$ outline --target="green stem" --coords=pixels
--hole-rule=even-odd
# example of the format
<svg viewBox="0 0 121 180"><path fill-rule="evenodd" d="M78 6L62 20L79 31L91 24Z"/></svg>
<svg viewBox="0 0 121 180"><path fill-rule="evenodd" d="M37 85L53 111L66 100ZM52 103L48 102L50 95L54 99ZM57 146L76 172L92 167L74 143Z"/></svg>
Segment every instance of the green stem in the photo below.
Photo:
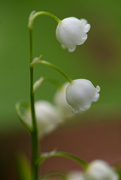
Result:
<svg viewBox="0 0 121 180"><path fill-rule="evenodd" d="M37 126L35 114L34 100L33 85L33 67L30 67L30 96L31 106L31 110L32 120L33 130L31 134L32 138L32 180L37 180L38 176L38 166L36 162L37 161L39 152L38 151L38 141ZM31 63L33 58L32 55L32 29L29 29L30 47L30 63Z"/></svg>
<svg viewBox="0 0 121 180"><path fill-rule="evenodd" d="M71 159L77 162L82 165L85 169L88 167L88 163L76 156L68 153L62 152L52 152L48 153L45 153L40 156L37 162L38 164L42 164L46 159L53 157L63 157Z"/></svg>
<svg viewBox="0 0 121 180"><path fill-rule="evenodd" d="M48 12L42 11L38 12L32 12L30 15L29 19L28 28L31 29L33 28L33 23L36 18L37 17L41 15L44 15L49 16L59 23L62 21L59 19L59 18L52 14Z"/></svg>
<svg viewBox="0 0 121 180"><path fill-rule="evenodd" d="M72 79L68 76L59 68L53 64L49 62L44 60L41 60L37 59L39 60L34 62L34 60L30 65L30 67L32 67L36 64L42 64L52 68L57 71L63 76L66 78L69 83L72 83Z"/></svg>
<svg viewBox="0 0 121 180"><path fill-rule="evenodd" d="M32 180L37 180L38 176L38 164L36 162L38 158L39 154L38 147L38 136L36 119L35 115L35 111L34 102L35 102L34 97L33 80L33 68L34 67L30 66L30 92L31 108L32 121L33 131L31 132L32 140ZM36 12L38 13L32 12L30 15L28 25L29 32L30 44L30 64L31 64L33 59L32 50L32 35L33 23L36 17L40 16L41 15L46 15L51 17L57 21L59 24L60 20L60 19L57 18L57 17L52 14L47 12L42 11L40 12Z"/></svg>

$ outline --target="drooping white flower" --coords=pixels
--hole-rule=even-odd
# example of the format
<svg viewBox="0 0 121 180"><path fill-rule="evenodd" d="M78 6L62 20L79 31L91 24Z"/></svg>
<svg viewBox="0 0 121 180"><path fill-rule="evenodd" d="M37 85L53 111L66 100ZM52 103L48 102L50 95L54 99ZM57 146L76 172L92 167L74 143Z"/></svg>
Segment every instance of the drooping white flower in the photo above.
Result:
<svg viewBox="0 0 121 180"><path fill-rule="evenodd" d="M58 127L58 126L63 120L61 118L57 108L49 102L47 101L38 101L36 102L35 103L35 112L37 123L38 133L39 137L41 137L51 132ZM28 116L29 118L28 120L30 124L32 123L31 116L30 110L29 113L30 115Z"/></svg>
<svg viewBox="0 0 121 180"><path fill-rule="evenodd" d="M63 117L64 118L72 117L73 115L71 106L67 103L66 98L66 89L69 84L67 81L61 88L57 90L54 96L54 101L56 105L56 106L58 109L60 113Z"/></svg>
<svg viewBox="0 0 121 180"><path fill-rule="evenodd" d="M90 29L90 24L87 24L87 21L84 19L78 19L74 17L69 17L67 18L66 18L61 21L60 22L57 27L56 32L56 36L58 40L62 45L63 48L67 48L69 52L73 52L75 50L76 46L77 45L81 45L86 41L87 37L87 33Z"/></svg>
<svg viewBox="0 0 121 180"><path fill-rule="evenodd" d="M72 83L67 86L66 93L66 99L68 103L68 104L72 106L74 112L76 113L80 111L84 111L90 108L92 102L96 102L98 99L100 95L99 96L100 87L98 86L95 88L92 83L88 80L84 79L75 79L77 80L73 80Z"/></svg>
<svg viewBox="0 0 121 180"><path fill-rule="evenodd" d="M83 175L84 174L79 171L72 171L74 172L70 172L65 178L67 180L85 180Z"/></svg>
<svg viewBox="0 0 121 180"><path fill-rule="evenodd" d="M85 172L85 176L86 180L118 180L118 174L114 171L115 170L111 167L105 162L101 160L96 160L91 163L90 164L86 171Z"/></svg>

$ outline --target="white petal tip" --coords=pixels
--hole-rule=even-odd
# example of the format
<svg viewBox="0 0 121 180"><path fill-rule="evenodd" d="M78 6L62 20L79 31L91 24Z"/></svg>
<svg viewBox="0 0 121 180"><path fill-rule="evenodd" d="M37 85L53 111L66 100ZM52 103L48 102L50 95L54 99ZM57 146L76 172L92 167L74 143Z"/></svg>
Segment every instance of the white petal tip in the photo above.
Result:
<svg viewBox="0 0 121 180"><path fill-rule="evenodd" d="M86 34L89 30L90 30L91 26L90 24L86 24L85 29Z"/></svg>
<svg viewBox="0 0 121 180"><path fill-rule="evenodd" d="M94 98L93 102L97 102L100 96L99 92L98 94L97 92Z"/></svg>
<svg viewBox="0 0 121 180"><path fill-rule="evenodd" d="M75 47L74 49L68 49L69 52L74 52L75 51Z"/></svg>
<svg viewBox="0 0 121 180"><path fill-rule="evenodd" d="M77 109L72 109L72 112L76 114L80 111Z"/></svg>
<svg viewBox="0 0 121 180"><path fill-rule="evenodd" d="M96 88L97 92L100 92L100 86L97 85Z"/></svg>

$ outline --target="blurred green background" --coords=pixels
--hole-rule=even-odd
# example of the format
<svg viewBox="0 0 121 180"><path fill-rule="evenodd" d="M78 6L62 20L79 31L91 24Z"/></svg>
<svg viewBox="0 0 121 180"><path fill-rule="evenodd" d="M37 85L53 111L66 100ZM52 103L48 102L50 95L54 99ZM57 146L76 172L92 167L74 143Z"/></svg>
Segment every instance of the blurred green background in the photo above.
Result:
<svg viewBox="0 0 121 180"><path fill-rule="evenodd" d="M96 115L97 119L102 115L107 118L114 116L115 117L120 117L121 113L121 8L121 0L76 0L72 1L68 0L34 0L36 1L28 0L0 0L0 130L10 129L11 130L21 128L15 109L15 103L21 100L29 101L29 35L27 27L28 19L30 12L34 10L38 11L42 10L50 12L62 19L66 17L74 16L78 18L86 18L91 25L91 29L89 33L88 39L82 46L78 46L74 52L70 54L67 50L63 50L60 45L55 36L55 31L57 24L54 20L46 16L42 16L37 18L34 24L34 56L43 55L43 59L50 61L58 66L73 79L79 78L83 78L91 80L95 86L100 85L101 89L99 102L93 104L92 108L84 115L89 117L90 113L94 116ZM41 76L50 77L57 79L62 83L66 81L61 75L49 68L44 66L35 67L35 80ZM37 92L36 99L45 99L53 101L53 96L56 89L51 83L44 83Z"/></svg>

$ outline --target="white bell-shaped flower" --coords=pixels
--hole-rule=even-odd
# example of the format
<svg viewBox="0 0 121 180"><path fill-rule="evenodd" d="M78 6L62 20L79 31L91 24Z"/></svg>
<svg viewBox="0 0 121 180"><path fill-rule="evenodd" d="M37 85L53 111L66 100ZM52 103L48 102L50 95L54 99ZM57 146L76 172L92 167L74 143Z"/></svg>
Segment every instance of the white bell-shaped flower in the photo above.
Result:
<svg viewBox="0 0 121 180"><path fill-rule="evenodd" d="M85 172L85 179L88 180L118 180L118 175L114 170L113 168L109 166L106 162L100 160L96 160L91 163L90 164L86 171Z"/></svg>
<svg viewBox="0 0 121 180"><path fill-rule="evenodd" d="M49 102L47 101L39 101L35 102L35 113L37 122L38 134L40 138L45 135L51 132L58 127L59 124L63 122L62 118L61 118L57 108ZM32 123L30 109L29 111L29 116L28 120L30 124Z"/></svg>
<svg viewBox="0 0 121 180"><path fill-rule="evenodd" d="M72 83L71 83L67 86L66 93L66 99L69 105L71 105L73 109L73 112L78 113L76 112L83 111L84 111L90 108L92 102L96 102L98 99L100 95L99 96L100 87L98 86L95 88L92 83L88 80L84 79L75 79L77 80L73 80Z"/></svg>
<svg viewBox="0 0 121 180"><path fill-rule="evenodd" d="M35 103L35 108L37 123L40 135L43 134L43 135L52 131L57 127L60 122L61 124L61 119L58 112L56 107L50 103L46 101L39 101Z"/></svg>
<svg viewBox="0 0 121 180"><path fill-rule="evenodd" d="M69 52L73 52L75 50L76 46L77 45L81 45L86 41L87 37L87 33L90 29L90 23L89 25L85 19L78 19L74 17L69 17L67 18L66 18L61 21L60 22L57 27L56 32L56 36L58 40L62 45L63 48L67 48Z"/></svg>
<svg viewBox="0 0 121 180"><path fill-rule="evenodd" d="M73 116L73 114L71 106L67 103L66 98L66 89L69 84L67 81L61 88L57 90L54 96L54 101L56 105L56 106L58 109L60 113L63 117L64 118L68 118Z"/></svg>

